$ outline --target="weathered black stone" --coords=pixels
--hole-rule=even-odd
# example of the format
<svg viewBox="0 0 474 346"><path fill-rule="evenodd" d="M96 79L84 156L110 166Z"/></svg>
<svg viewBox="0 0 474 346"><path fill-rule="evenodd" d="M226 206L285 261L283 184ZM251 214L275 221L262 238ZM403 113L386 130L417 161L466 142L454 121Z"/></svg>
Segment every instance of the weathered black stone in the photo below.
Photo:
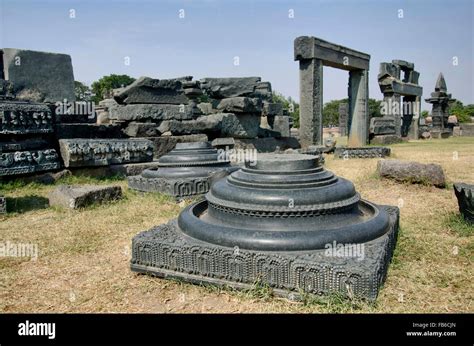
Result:
<svg viewBox="0 0 474 346"><path fill-rule="evenodd" d="M89 139L102 138L114 138L116 139L125 137L121 125L117 124L108 124L102 125L82 123L67 123L63 124L57 124L54 126L55 130L55 135L57 139L64 139L85 138Z"/></svg>
<svg viewBox="0 0 474 346"><path fill-rule="evenodd" d="M0 155L0 176L7 176L31 173L58 169L61 167L58 154L55 149L48 149L42 150L21 151L2 153Z"/></svg>
<svg viewBox="0 0 474 346"><path fill-rule="evenodd" d="M44 104L9 100L0 101L0 134L21 134L37 134L52 133L53 129L52 114L48 106Z"/></svg>
<svg viewBox="0 0 474 346"><path fill-rule="evenodd" d="M13 140L6 142L0 142L0 152L12 152L30 150L45 148L48 146L48 141L42 139L38 139L34 138L32 139L28 139L20 141Z"/></svg>
<svg viewBox="0 0 474 346"><path fill-rule="evenodd" d="M459 210L463 216L465 220L474 225L474 184L456 183L454 185L454 191L456 196L458 200Z"/></svg>
<svg viewBox="0 0 474 346"><path fill-rule="evenodd" d="M182 197L203 194L207 192L211 184L211 179L214 174L223 171L227 174L236 169L230 166L229 161L220 158L217 150L213 148L209 142L197 142L193 143L180 143L176 144L176 148L159 159L157 168L144 170L141 175L133 176L128 178L129 187L136 190L148 192L160 192L177 197Z"/></svg>
<svg viewBox="0 0 474 346"><path fill-rule="evenodd" d="M204 282L238 288L248 287L258 280L274 288L277 295L296 296L300 291L317 294L335 291L375 300L379 288L383 281L395 246L398 228L398 208L379 206L361 199L350 181L336 176L322 167L318 156L295 154L260 154L255 162L247 162L245 167L214 183L203 201L196 202L184 209L176 220L138 235L133 239L131 269L136 271L164 277L180 278L192 282ZM364 244L364 258L339 257L328 254L327 248L337 244Z"/></svg>

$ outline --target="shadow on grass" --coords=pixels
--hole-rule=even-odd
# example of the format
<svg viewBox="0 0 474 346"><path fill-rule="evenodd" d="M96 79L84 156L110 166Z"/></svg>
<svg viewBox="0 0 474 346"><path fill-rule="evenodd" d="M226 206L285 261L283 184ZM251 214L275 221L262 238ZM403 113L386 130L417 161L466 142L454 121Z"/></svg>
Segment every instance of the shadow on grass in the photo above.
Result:
<svg viewBox="0 0 474 346"><path fill-rule="evenodd" d="M11 198L7 197L7 213L23 213L35 210L44 209L49 208L49 203L48 199L42 196L34 195L29 195L27 196Z"/></svg>

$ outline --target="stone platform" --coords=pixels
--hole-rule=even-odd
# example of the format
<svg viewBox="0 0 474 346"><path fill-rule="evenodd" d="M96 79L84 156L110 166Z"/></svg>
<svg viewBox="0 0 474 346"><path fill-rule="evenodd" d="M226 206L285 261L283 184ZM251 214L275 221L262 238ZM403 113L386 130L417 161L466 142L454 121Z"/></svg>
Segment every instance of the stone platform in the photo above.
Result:
<svg viewBox="0 0 474 346"><path fill-rule="evenodd" d="M239 289L251 289L258 280L268 284L276 295L291 299L299 299L302 291L313 294L325 294L335 291L375 301L380 286L383 282L395 247L398 230L398 221L399 213L396 207L382 206L390 216L390 230L381 237L364 244L364 259L331 257L326 255L326 250L320 250L301 252L264 252L244 250L214 245L188 237L181 232L175 220L138 235L133 240L131 269L136 272L150 274L161 278L178 279L197 284L205 283Z"/></svg>
<svg viewBox="0 0 474 346"><path fill-rule="evenodd" d="M357 147L353 148L347 147L337 147L334 153L335 157L344 159L361 158L381 158L385 157L390 156L391 149L387 147L361 147L357 148Z"/></svg>

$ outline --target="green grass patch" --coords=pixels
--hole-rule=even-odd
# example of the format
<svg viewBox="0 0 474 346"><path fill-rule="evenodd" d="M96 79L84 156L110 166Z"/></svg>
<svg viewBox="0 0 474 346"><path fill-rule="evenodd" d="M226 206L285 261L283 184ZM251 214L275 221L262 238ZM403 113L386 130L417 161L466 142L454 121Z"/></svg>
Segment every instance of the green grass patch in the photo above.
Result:
<svg viewBox="0 0 474 346"><path fill-rule="evenodd" d="M451 213L445 218L444 222L444 226L448 228L453 232L463 237L472 236L474 233L474 226L469 223L465 220L461 214L455 213Z"/></svg>

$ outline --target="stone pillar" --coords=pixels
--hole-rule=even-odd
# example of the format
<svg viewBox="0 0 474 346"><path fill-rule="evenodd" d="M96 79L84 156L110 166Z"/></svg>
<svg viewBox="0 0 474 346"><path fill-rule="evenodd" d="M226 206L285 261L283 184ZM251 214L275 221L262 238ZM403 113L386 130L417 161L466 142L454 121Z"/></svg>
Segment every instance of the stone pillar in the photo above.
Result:
<svg viewBox="0 0 474 346"><path fill-rule="evenodd" d="M413 115L410 126L408 134L408 138L412 140L415 140L419 139L419 121L421 113L421 98L417 95L414 100L414 105L412 106L416 108L413 109Z"/></svg>
<svg viewBox="0 0 474 346"><path fill-rule="evenodd" d="M358 147L365 146L368 142L368 129L369 125L368 106L368 70L353 70L349 72L349 121L348 125L349 129L348 147Z"/></svg>
<svg viewBox="0 0 474 346"><path fill-rule="evenodd" d="M322 119L323 101L323 64L321 60L317 59L303 59L299 61L300 77L300 124L299 133L301 145L305 147L309 145L323 145Z"/></svg>
<svg viewBox="0 0 474 346"><path fill-rule="evenodd" d="M341 103L338 110L339 116L339 126L340 136L347 136L348 110L348 104L346 103Z"/></svg>
<svg viewBox="0 0 474 346"><path fill-rule="evenodd" d="M395 131L395 135L401 139L401 119L402 109L401 98L400 94L394 93L384 93L383 101L385 105L386 110L386 114L383 114L384 117L388 117L394 119Z"/></svg>
<svg viewBox="0 0 474 346"><path fill-rule="evenodd" d="M409 136L409 133L412 122L413 119L415 114L415 110L414 107L416 107L416 96L404 96L403 99L402 111L403 116L402 121L402 130L401 128L402 137L406 137Z"/></svg>

